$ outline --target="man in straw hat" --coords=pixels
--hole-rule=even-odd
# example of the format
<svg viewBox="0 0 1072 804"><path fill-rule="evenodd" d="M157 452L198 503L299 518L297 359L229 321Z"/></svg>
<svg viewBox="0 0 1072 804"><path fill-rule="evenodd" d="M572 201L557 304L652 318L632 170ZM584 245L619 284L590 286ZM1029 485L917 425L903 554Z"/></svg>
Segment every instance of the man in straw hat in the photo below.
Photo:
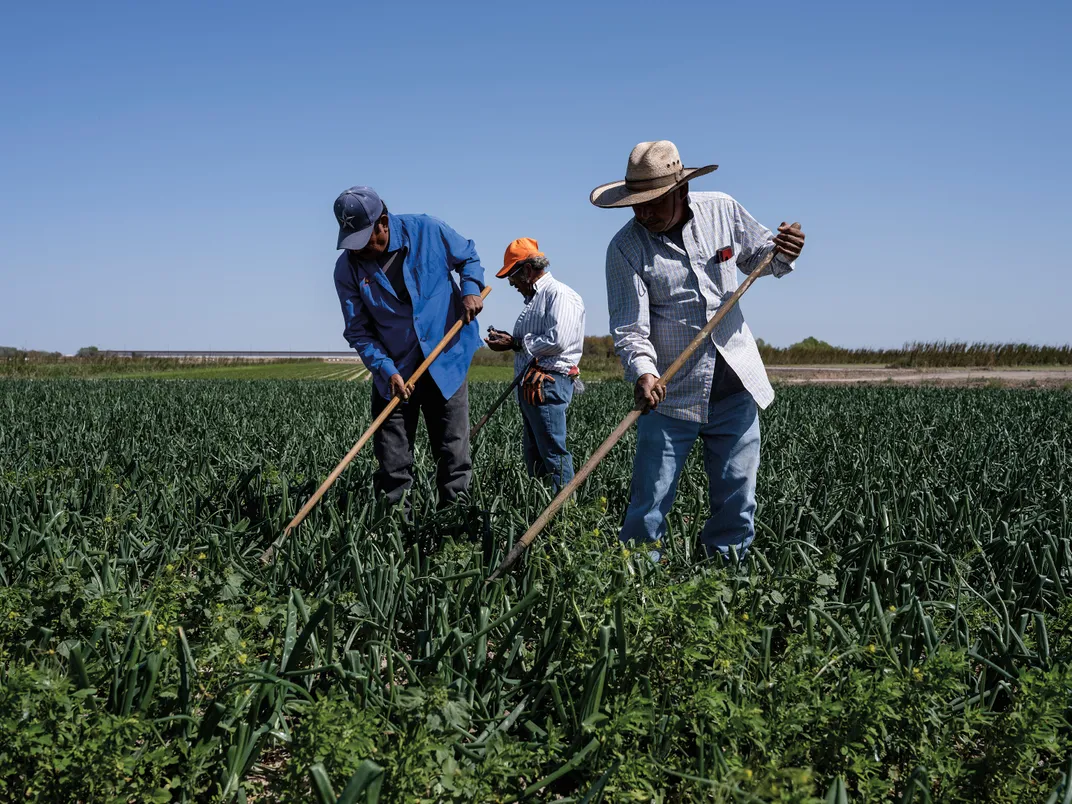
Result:
<svg viewBox="0 0 1072 804"><path fill-rule="evenodd" d="M611 331L628 379L635 383L635 402L650 412L640 418L630 500L619 539L647 548L653 561L661 559L661 541L682 469L695 439L702 438L711 510L700 537L705 554L742 555L754 538L755 487L760 453L760 432L757 406L765 408L774 398L754 339L738 305L729 311L704 347L694 354L665 390L656 385L661 372L677 357L738 286L737 271L751 272L773 248L776 254L767 271L780 278L791 271L805 241L799 224L781 224L777 236L753 219L737 201L724 193L689 193L689 181L717 170L717 165L685 169L672 141L638 143L629 156L625 180L600 186L591 192L590 202L602 208L632 207L633 218L614 235L607 250L606 269Z"/></svg>
<svg viewBox="0 0 1072 804"><path fill-rule="evenodd" d="M520 237L508 246L498 278L505 278L525 298L525 306L511 333L490 328L486 342L493 351L515 351L515 373L525 372L518 396L524 424L523 435L524 460L530 476L551 478L556 491L574 477L573 458L566 445L566 412L579 382L578 364L582 355L585 315L582 298L574 291L551 275L548 260L534 239Z"/></svg>
<svg viewBox="0 0 1072 804"><path fill-rule="evenodd" d="M419 417L422 412L437 467L438 504L444 507L468 488L471 473L466 375L480 339L476 317L482 308L483 268L473 243L430 215L393 215L372 188L357 185L340 194L333 207L340 227L337 246L342 252L335 265L334 279L345 322L344 335L372 375L372 416L379 416L393 395L404 399L374 435L374 451L380 466L374 476L375 491L396 504L412 485L413 450ZM459 318L466 324L412 388L405 382Z"/></svg>

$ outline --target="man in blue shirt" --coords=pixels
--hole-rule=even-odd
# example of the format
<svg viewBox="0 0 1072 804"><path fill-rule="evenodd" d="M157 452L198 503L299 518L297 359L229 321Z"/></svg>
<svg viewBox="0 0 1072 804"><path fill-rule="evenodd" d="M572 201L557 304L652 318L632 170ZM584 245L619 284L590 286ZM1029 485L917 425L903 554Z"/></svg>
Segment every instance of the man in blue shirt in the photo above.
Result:
<svg viewBox="0 0 1072 804"><path fill-rule="evenodd" d="M340 227L338 246L343 252L336 262L334 279L345 322L344 335L373 376L372 415L379 416L393 395L403 400L374 435L374 452L380 465L374 477L375 491L395 504L412 485L413 447L421 411L435 457L440 508L468 489L471 471L468 434L469 422L466 377L473 354L481 343L476 317L482 308L483 270L474 245L440 220L426 215L393 215L371 187L354 186L339 196L333 208ZM405 381L459 319L465 324L412 389ZM460 286L451 275L452 270L458 273Z"/></svg>

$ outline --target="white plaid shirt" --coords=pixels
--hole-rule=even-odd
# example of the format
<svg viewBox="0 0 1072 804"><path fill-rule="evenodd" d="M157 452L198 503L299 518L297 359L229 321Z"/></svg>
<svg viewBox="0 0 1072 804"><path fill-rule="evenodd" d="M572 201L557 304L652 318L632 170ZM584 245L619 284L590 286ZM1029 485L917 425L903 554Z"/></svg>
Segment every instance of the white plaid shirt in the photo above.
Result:
<svg viewBox="0 0 1072 804"><path fill-rule="evenodd" d="M535 283L535 293L531 299L526 300L525 307L515 323L512 336L523 345L515 358L515 373L522 371L533 357L538 358L540 367L566 375L571 367L578 365L582 355L585 319L583 300L574 290L552 277L548 270Z"/></svg>
<svg viewBox="0 0 1072 804"><path fill-rule="evenodd" d="M682 228L685 252L664 235L652 234L632 218L612 239L607 251L606 270L611 332L628 380L633 382L647 372L660 377L739 285L737 271L751 272L773 247L773 232L755 221L737 201L724 193L689 193L688 200L694 217ZM669 383L665 400L658 406L660 412L675 419L706 423L717 349L762 409L775 398L758 351L739 304L726 315L703 348L698 349ZM780 277L796 267L776 257L765 272Z"/></svg>

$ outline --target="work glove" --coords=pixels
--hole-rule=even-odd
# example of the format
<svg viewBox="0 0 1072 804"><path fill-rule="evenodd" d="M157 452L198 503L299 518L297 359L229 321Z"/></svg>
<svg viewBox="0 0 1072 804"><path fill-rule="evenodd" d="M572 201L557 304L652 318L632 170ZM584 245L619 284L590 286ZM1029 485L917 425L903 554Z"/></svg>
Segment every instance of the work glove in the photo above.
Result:
<svg viewBox="0 0 1072 804"><path fill-rule="evenodd" d="M555 379L552 375L544 371L534 363L528 370L522 381L522 391L524 400L534 406L545 404L543 385L547 382L555 383Z"/></svg>

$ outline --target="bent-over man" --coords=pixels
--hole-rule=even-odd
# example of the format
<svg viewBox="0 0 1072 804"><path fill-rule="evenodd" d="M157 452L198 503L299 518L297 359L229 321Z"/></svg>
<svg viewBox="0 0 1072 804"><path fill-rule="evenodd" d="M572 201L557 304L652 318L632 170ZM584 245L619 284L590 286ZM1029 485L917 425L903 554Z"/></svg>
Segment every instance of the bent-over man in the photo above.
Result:
<svg viewBox="0 0 1072 804"><path fill-rule="evenodd" d="M638 420L637 445L630 500L619 539L647 547L653 561L661 559L661 541L680 475L694 441L702 439L709 490L710 514L699 537L706 554L743 555L753 540L756 479L760 455L759 406L765 408L774 397L755 342L738 304L727 313L703 348L697 350L664 390L655 382L738 287L737 271L751 272L772 249L777 253L767 271L780 278L791 271L805 241L798 224L781 224L777 236L753 219L737 201L723 193L689 193L689 181L718 169L716 165L684 169L676 146L668 141L638 143L630 155L625 180L598 187L591 193L590 202L603 208L631 207L635 216L612 237L605 260L611 331L628 379L635 383L635 403L649 412Z"/></svg>
<svg viewBox="0 0 1072 804"><path fill-rule="evenodd" d="M515 374L525 372L518 395L524 423L523 438L524 461L530 476L551 478L556 491L574 476L572 456L566 445L566 412L574 394L583 347L585 312L581 296L551 275L548 260L534 239L520 238L512 242L506 250L503 267L497 273L497 277L506 279L525 298L525 307L515 323L512 334L490 328L486 343L495 351L515 350Z"/></svg>
<svg viewBox="0 0 1072 804"><path fill-rule="evenodd" d="M338 248L343 250L335 265L334 279L345 322L344 336L373 376L372 415L379 416L393 395L403 400L374 435L374 450L379 466L373 480L377 494L396 504L412 484L413 449L419 416L422 411L437 469L438 504L442 508L467 490L471 473L468 433L469 423L466 375L481 338L476 318L482 307L483 269L473 243L439 220L427 215L394 215L370 187L354 186L340 195L333 206L339 226ZM405 381L459 319L466 324L412 388Z"/></svg>

